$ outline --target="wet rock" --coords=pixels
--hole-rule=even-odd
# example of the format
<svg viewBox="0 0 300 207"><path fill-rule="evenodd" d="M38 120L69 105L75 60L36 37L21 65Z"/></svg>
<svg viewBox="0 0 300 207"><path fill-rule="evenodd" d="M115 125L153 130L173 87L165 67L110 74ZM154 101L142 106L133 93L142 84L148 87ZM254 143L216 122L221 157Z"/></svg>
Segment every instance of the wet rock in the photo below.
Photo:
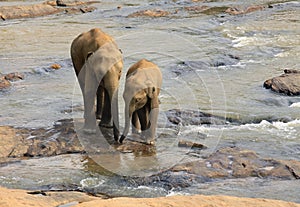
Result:
<svg viewBox="0 0 300 207"><path fill-rule="evenodd" d="M163 188L167 190L179 188L185 188L190 186L194 183L212 182L215 179L229 179L240 178L255 177L273 179L285 179L292 180L300 178L300 162L292 160L290 161L285 161L259 157L256 153L250 150L242 149L235 147L229 147L220 149L206 158L186 163L178 164L170 169L152 176L133 178L128 178L127 183L136 187L141 185L157 187Z"/></svg>
<svg viewBox="0 0 300 207"><path fill-rule="evenodd" d="M201 13L209 15L213 15L221 13L223 13L229 8L227 7L217 7L201 6L187 6L189 7L184 7L185 10L189 12L196 13Z"/></svg>
<svg viewBox="0 0 300 207"><path fill-rule="evenodd" d="M230 54L226 54L218 56L212 61L211 66L215 67L226 66L230 66L238 64L239 60L240 62L240 57Z"/></svg>
<svg viewBox="0 0 300 207"><path fill-rule="evenodd" d="M49 1L44 3L27 5L13 6L4 6L0 7L0 16L2 20L12 19L25 18L30 18L49 15L60 13L84 13L93 11L97 8L93 7L82 7L85 5L94 4L92 3L97 3L100 1L74 1L62 0L59 0L55 1ZM67 7L65 8L60 8L62 7Z"/></svg>
<svg viewBox="0 0 300 207"><path fill-rule="evenodd" d="M156 151L156 150L155 146L146 144L142 142L138 142L133 140L126 139L122 144L123 145L116 146L116 150L123 153L132 153L136 156L150 156L155 155Z"/></svg>
<svg viewBox="0 0 300 207"><path fill-rule="evenodd" d="M24 18L30 18L34 17L43 16L54 14L59 12L59 9L56 8L46 3L41 3L43 4L26 5L16 6L4 6L0 7L0 11L1 17L3 20L11 19Z"/></svg>
<svg viewBox="0 0 300 207"><path fill-rule="evenodd" d="M69 153L83 153L85 152L79 141L76 133L74 129L74 125L71 119L63 120L56 122L53 128L45 129L42 128L38 129L16 128L4 126L0 126L0 158L20 158L25 157L46 156L50 156Z"/></svg>
<svg viewBox="0 0 300 207"><path fill-rule="evenodd" d="M12 73L10 73L6 75L5 74L5 79L13 82L14 81L23 80L24 78L24 74L16 72Z"/></svg>
<svg viewBox="0 0 300 207"><path fill-rule="evenodd" d="M164 17L169 15L170 13L167 11L156 9L152 10L148 10L138 11L131 14L126 17L132 18L135 17Z"/></svg>
<svg viewBox="0 0 300 207"><path fill-rule="evenodd" d="M205 149L208 148L204 145L200 143L197 143L189 141L183 140L179 140L178 145L178 147L182 147L193 148L201 149Z"/></svg>
<svg viewBox="0 0 300 207"><path fill-rule="evenodd" d="M12 82L24 79L24 75L20 73L16 72L15 73L11 73L2 75L0 73L0 90L6 89L10 87L11 86L11 82Z"/></svg>
<svg viewBox="0 0 300 207"><path fill-rule="evenodd" d="M81 10L80 11L83 13L94 12L92 11L96 10L96 7L83 7L79 9Z"/></svg>
<svg viewBox="0 0 300 207"><path fill-rule="evenodd" d="M171 109L166 112L166 115L170 123L177 125L179 124L186 125L224 125L230 123L238 123L238 120L234 120L234 119L217 116L203 112L199 111L189 110Z"/></svg>
<svg viewBox="0 0 300 207"><path fill-rule="evenodd" d="M232 148L228 147L219 150L214 153L204 160L186 163L177 165L171 170L176 172L183 171L187 172L191 174L208 178L234 178L257 177L279 178L282 179L299 179L300 161L285 161L259 157L255 152L249 150L245 150L234 147Z"/></svg>
<svg viewBox="0 0 300 207"><path fill-rule="evenodd" d="M266 8L266 6L258 5L252 5L254 6L250 6L245 9L244 9L233 7L228 8L225 12L229 14L234 15L246 14L251 13L253 12L262 10Z"/></svg>
<svg viewBox="0 0 300 207"><path fill-rule="evenodd" d="M266 80L263 85L266 89L270 89L275 92L280 93L281 93L292 96L295 95L300 95L300 71L298 70L290 70L286 69L282 75Z"/></svg>
<svg viewBox="0 0 300 207"><path fill-rule="evenodd" d="M69 0L56 0L56 4L57 6L66 7L70 7L82 5L97 3L101 2L99 1L85 1Z"/></svg>
<svg viewBox="0 0 300 207"><path fill-rule="evenodd" d="M57 64L53 64L50 66L51 68L56 70L61 68L61 65Z"/></svg>
<svg viewBox="0 0 300 207"><path fill-rule="evenodd" d="M10 87L11 85L11 83L4 77L6 76L0 76L0 90L6 89Z"/></svg>

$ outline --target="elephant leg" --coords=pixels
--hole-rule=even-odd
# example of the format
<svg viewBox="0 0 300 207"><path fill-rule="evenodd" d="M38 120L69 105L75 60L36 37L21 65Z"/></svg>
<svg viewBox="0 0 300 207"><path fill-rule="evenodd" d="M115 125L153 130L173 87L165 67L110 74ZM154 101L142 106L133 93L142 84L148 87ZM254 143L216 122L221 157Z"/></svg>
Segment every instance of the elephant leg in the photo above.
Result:
<svg viewBox="0 0 300 207"><path fill-rule="evenodd" d="M102 113L101 120L99 124L99 126L110 128L112 127L111 124L112 115L111 112L111 103L109 95L106 89L102 89L104 90L104 101Z"/></svg>
<svg viewBox="0 0 300 207"><path fill-rule="evenodd" d="M137 111L138 112L138 116L141 127L141 130L142 132L148 129L149 127L149 108L147 104L146 105Z"/></svg>
<svg viewBox="0 0 300 207"><path fill-rule="evenodd" d="M141 129L140 121L139 120L138 113L139 112L135 111L132 116L132 133L134 134L138 134Z"/></svg>
<svg viewBox="0 0 300 207"><path fill-rule="evenodd" d="M146 143L151 144L151 145L155 143L154 142L156 134L157 123L159 111L158 105L159 106L158 98L157 97L153 97L155 98L150 99L146 105L148 106L145 108L147 111L148 117L147 121L148 121L147 129L145 131L143 135L145 137L146 141Z"/></svg>
<svg viewBox="0 0 300 207"><path fill-rule="evenodd" d="M78 80L82 91L84 104L84 120L85 118L84 127L84 132L89 133L96 133L96 119L94 105L95 107L95 100L97 91L99 84L95 75L94 76L94 71L90 70L84 65L81 70L78 74Z"/></svg>
<svg viewBox="0 0 300 207"><path fill-rule="evenodd" d="M103 87L101 86L99 86L97 92L96 110L96 117L97 119L101 119L102 114L103 110L104 102L104 98L105 92Z"/></svg>

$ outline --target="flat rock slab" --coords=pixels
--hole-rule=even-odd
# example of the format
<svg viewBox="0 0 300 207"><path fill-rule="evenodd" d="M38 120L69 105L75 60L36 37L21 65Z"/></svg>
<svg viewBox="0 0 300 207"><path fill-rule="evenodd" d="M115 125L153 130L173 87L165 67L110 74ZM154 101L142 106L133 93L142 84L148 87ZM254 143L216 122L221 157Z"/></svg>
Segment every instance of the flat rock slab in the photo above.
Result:
<svg viewBox="0 0 300 207"><path fill-rule="evenodd" d="M220 206L225 207L238 207L242 206L253 207L261 206L268 207L300 207L300 204L276 200L266 199L244 198L225 196L207 196L203 195L183 196L175 196L155 198L123 198L103 199L89 196L83 193L75 192L58 192L37 194L33 194L25 190L21 190L0 188L0 205L3 206L26 207L31 206L38 206L49 207L58 206L91 207L96 207L100 206L113 207L117 206L122 207L134 206L145 207L153 206L154 207L162 206L177 207L187 206L192 207Z"/></svg>
<svg viewBox="0 0 300 207"><path fill-rule="evenodd" d="M43 16L55 14L60 13L84 13L93 11L97 8L93 7L87 7L84 5L94 4L92 3L97 3L100 1L48 1L48 2L37 4L26 5L8 6L4 6L0 7L0 19L5 20L13 19L26 18L30 18Z"/></svg>
<svg viewBox="0 0 300 207"><path fill-rule="evenodd" d="M264 177L284 179L300 179L300 161L292 161L278 160L267 158L263 158L258 156L254 151L242 149L235 147L228 147L220 149L203 160L180 164L174 167L171 171L177 172L182 171L192 174L207 178L235 178L258 177L262 178Z"/></svg>
<svg viewBox="0 0 300 207"><path fill-rule="evenodd" d="M292 96L296 95L300 95L300 70L284 70L284 74L281 75L270 79L266 80L263 85L266 89L270 89L275 92L280 93L281 93Z"/></svg>

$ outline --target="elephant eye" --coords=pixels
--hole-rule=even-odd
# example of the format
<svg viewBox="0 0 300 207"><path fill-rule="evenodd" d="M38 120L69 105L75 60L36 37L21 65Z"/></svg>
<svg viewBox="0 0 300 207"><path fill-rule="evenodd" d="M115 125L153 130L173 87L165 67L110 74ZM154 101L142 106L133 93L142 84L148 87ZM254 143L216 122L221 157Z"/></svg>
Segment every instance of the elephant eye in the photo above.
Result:
<svg viewBox="0 0 300 207"><path fill-rule="evenodd" d="M143 98L136 98L136 103L140 102L142 99Z"/></svg>

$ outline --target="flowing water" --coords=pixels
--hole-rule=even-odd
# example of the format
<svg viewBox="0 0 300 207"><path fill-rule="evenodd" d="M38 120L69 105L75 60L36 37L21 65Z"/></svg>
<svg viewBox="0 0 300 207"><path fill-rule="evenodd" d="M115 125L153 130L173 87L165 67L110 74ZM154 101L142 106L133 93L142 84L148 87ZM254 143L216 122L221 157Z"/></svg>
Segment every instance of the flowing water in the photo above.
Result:
<svg viewBox="0 0 300 207"><path fill-rule="evenodd" d="M161 104L159 122L158 158L164 165L178 155L188 159L193 159L176 148L166 147L173 142L162 138L171 137L175 134L183 138L203 143L209 148L202 153L207 155L217 148L225 146L236 146L253 150L263 157L300 160L300 98L275 94L261 86L266 79L282 74L284 68L299 69L300 45L300 1L272 1L268 0L242 1L149 1L133 1L129 3L125 1L105 1L92 5L97 7L97 11L80 15L61 14L31 19L9 20L0 23L0 73L19 72L25 73L25 80L13 83L13 88L0 94L0 125L34 128L43 127L51 127L56 120L67 118L82 118L82 111L76 110L69 114L68 110L82 106L82 98L71 62L69 52L71 42L77 35L97 26L115 38L117 43L123 52L125 64L119 92L120 118L121 128L124 124L124 119L122 95L125 75L128 67L141 58L146 58L156 63L161 69L164 77L162 91L160 96ZM76 154L54 158L44 158L27 160L1 167L0 172L1 185L18 188L34 189L44 186L64 183L65 185L74 184L98 188L102 192L113 195L148 197L165 195L202 193L203 194L225 194L241 196L273 198L299 202L299 181L263 181L259 179L223 180L210 183L196 184L186 189L178 190L169 190L144 186L134 187L125 185L117 178L93 170ZM202 111L239 120L241 125L230 124L219 126L182 126L175 131L168 127L165 111L171 109L189 109ZM247 14L233 16L217 10L229 6L245 8L252 5L264 5L269 8ZM170 12L170 16L158 18L126 18L133 12L147 9L162 9ZM197 5L218 8L209 13L193 12L183 8ZM0 5L24 4L24 1L0 1ZM54 71L48 69L54 63L60 64L62 69ZM41 1L30 0L25 3L36 3ZM159 155L166 149L167 153ZM121 5L121 9L116 8Z"/></svg>

